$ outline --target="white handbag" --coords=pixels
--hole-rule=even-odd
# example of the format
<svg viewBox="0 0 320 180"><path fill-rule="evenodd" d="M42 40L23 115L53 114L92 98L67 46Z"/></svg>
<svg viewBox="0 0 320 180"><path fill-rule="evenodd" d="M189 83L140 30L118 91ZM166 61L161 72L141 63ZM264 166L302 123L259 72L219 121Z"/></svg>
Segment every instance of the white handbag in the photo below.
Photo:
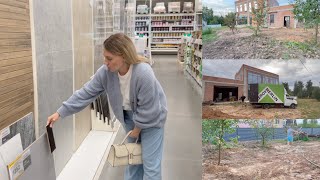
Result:
<svg viewBox="0 0 320 180"><path fill-rule="evenodd" d="M113 167L117 166L134 165L142 164L142 150L141 145L140 143L136 143L138 142L138 137L135 143L127 143L125 144L124 142L128 137L131 132L131 130L125 137L121 143L122 144L114 144L112 145L107 159L110 165Z"/></svg>

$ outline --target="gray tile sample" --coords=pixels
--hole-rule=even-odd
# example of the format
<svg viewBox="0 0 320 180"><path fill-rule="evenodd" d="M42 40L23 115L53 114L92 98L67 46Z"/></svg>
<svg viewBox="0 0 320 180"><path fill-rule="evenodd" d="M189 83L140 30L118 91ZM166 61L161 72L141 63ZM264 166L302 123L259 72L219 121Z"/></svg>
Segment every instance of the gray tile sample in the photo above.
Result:
<svg viewBox="0 0 320 180"><path fill-rule="evenodd" d="M4 137L2 137L2 144L4 144L13 137L17 134L20 133L21 137L21 140L23 149L25 149L31 144L35 141L35 124L33 118L33 113L31 112L17 121L11 125L9 126L10 134Z"/></svg>
<svg viewBox="0 0 320 180"><path fill-rule="evenodd" d="M23 152L22 145L21 141L20 134L17 134L7 142L1 146L0 147L0 155L4 161L5 164L8 165L18 157L18 155L22 153Z"/></svg>
<svg viewBox="0 0 320 180"><path fill-rule="evenodd" d="M45 133L38 139L27 149L26 150L30 149L31 157L31 164L20 177L19 180L54 180L56 179L54 163L53 156L50 151L49 144L47 138L47 134Z"/></svg>
<svg viewBox="0 0 320 180"><path fill-rule="evenodd" d="M34 0L33 5L35 40L36 60L37 73L38 95L39 123L39 135L45 134L45 128L47 120L47 117L54 113L73 92L73 61L72 38L72 0L57 0L53 1L49 0ZM58 175L71 157L73 152L73 120L72 115L63 119L61 119L55 124L53 129L57 148L54 152L55 167L55 171Z"/></svg>

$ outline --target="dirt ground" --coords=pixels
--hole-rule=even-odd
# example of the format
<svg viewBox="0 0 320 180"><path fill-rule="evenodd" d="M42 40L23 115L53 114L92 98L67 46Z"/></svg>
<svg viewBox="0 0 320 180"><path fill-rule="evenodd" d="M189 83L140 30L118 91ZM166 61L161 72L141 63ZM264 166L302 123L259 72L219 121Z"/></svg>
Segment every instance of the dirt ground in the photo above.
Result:
<svg viewBox="0 0 320 180"><path fill-rule="evenodd" d="M265 109L257 107L254 107L248 104L247 106L237 105L228 104L224 105L204 105L202 108L202 118L205 119L295 119L303 117L299 108L295 109L285 108L275 108Z"/></svg>
<svg viewBox="0 0 320 180"><path fill-rule="evenodd" d="M298 142L294 142L292 146L286 145L285 141L281 142L269 142L269 148L263 148L256 142L240 142L240 147L228 149L224 149L222 154L221 163L219 166L217 165L218 159L218 151L213 149L210 145L203 145L203 172L202 179L205 180L221 179L232 180L232 179L243 180L265 179L272 180L289 180L298 179L315 180L320 178L320 169L306 160L305 157L317 165L320 165L320 158L319 153L320 145L320 141Z"/></svg>
<svg viewBox="0 0 320 180"><path fill-rule="evenodd" d="M253 30L246 28L241 28L234 34L228 29L222 29L217 32L218 39L217 40L203 45L203 55L205 59L299 59L303 58L318 59L320 58L320 48L314 47L312 51L308 51L304 52L300 49L291 49L286 46L284 42L291 41L300 42L304 42L311 39L313 37L313 33L312 29L308 30L300 29L263 29L258 37L253 37Z"/></svg>

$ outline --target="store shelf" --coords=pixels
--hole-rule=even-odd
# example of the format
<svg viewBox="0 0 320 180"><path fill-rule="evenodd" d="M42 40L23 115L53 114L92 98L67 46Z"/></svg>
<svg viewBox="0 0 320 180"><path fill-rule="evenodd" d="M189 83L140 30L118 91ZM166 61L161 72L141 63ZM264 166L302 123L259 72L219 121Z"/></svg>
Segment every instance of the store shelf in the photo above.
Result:
<svg viewBox="0 0 320 180"><path fill-rule="evenodd" d="M185 31L150 31L153 33L179 33L190 32L194 30L187 30Z"/></svg>
<svg viewBox="0 0 320 180"><path fill-rule="evenodd" d="M151 44L182 44L179 42L151 42Z"/></svg>
<svg viewBox="0 0 320 180"><path fill-rule="evenodd" d="M200 51L196 50L194 54L196 56L202 58L202 53Z"/></svg>
<svg viewBox="0 0 320 180"><path fill-rule="evenodd" d="M195 21L191 19L177 19L167 20L163 19L165 20L152 20L150 21L157 22L170 21L170 22L179 21Z"/></svg>
<svg viewBox="0 0 320 180"><path fill-rule="evenodd" d="M151 37L154 39L181 39L181 37L179 36L175 37Z"/></svg>
<svg viewBox="0 0 320 180"><path fill-rule="evenodd" d="M151 52L176 52L179 50L176 48L151 48Z"/></svg>
<svg viewBox="0 0 320 180"><path fill-rule="evenodd" d="M149 17L151 15L149 14L137 14L134 16L139 17Z"/></svg>
<svg viewBox="0 0 320 180"><path fill-rule="evenodd" d="M166 13L164 14L151 14L152 17L157 16L193 16L196 14L192 13Z"/></svg>
<svg viewBox="0 0 320 180"><path fill-rule="evenodd" d="M135 22L147 22L151 20L149 20L135 20Z"/></svg>
<svg viewBox="0 0 320 180"><path fill-rule="evenodd" d="M194 25L168 25L166 26L150 26L153 27L194 27Z"/></svg>

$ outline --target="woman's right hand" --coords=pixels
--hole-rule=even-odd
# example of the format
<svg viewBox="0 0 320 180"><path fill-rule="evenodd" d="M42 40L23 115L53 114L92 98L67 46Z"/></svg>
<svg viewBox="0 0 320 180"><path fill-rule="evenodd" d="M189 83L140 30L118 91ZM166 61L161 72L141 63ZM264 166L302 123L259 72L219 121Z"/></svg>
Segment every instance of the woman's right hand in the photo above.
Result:
<svg viewBox="0 0 320 180"><path fill-rule="evenodd" d="M57 112L48 117L47 124L48 126L50 124L51 129L52 128L54 123L60 118L59 112L58 114Z"/></svg>

